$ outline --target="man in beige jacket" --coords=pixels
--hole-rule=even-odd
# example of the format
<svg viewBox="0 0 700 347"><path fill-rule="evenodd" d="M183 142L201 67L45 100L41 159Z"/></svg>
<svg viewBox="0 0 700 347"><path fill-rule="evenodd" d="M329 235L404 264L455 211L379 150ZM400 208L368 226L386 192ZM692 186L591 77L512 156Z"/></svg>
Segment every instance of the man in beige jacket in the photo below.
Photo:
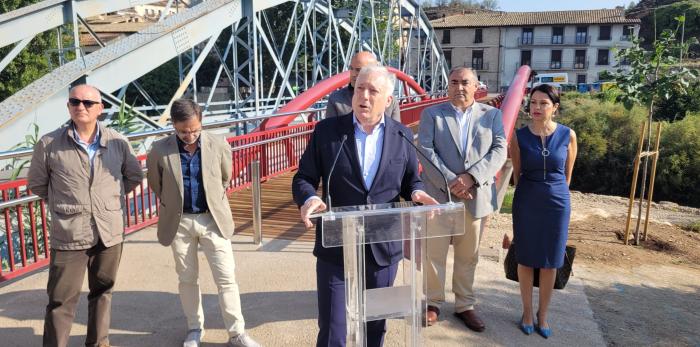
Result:
<svg viewBox="0 0 700 347"><path fill-rule="evenodd" d="M67 346L68 340L86 269L88 273L89 295L86 346L108 346L112 289L114 285L122 251L124 215L124 196L142 182L142 170L127 140L117 132L98 123L97 119L103 109L99 91L92 86L79 85L71 89L67 106L72 120L68 124L42 137L35 147L28 176L28 188L46 201L51 215L50 243L51 247L49 274L47 289L49 300L46 310L43 338L43 346Z"/></svg>
<svg viewBox="0 0 700 347"><path fill-rule="evenodd" d="M149 185L160 199L159 219L157 232L159 243L172 248L179 281L179 294L188 325L188 331L183 346L188 347L199 346L203 333L204 318L198 281L198 247L202 248L209 262L218 289L220 306L225 326L229 333L231 346L260 346L245 333L238 286L235 277L235 266L230 239L234 231L234 223L226 193L232 174L232 156L230 144L224 139L202 132L202 114L200 106L190 99L175 100L171 108L171 117L176 133L154 143L147 159Z"/></svg>

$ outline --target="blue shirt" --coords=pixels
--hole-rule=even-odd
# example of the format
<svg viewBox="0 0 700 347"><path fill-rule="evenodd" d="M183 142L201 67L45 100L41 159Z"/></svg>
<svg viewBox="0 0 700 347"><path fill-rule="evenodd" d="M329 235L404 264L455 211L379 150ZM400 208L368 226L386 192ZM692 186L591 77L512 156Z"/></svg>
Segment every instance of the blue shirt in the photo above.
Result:
<svg viewBox="0 0 700 347"><path fill-rule="evenodd" d="M183 213L202 213L208 210L204 188L203 184L201 158L201 148L198 141L198 147L194 153L189 153L185 148L185 144L177 137L180 158L183 182Z"/></svg>
<svg viewBox="0 0 700 347"><path fill-rule="evenodd" d="M370 134L366 133L357 119L353 116L354 131L356 147L362 175L366 189L370 188L378 170L382 154L385 123L384 115L380 121L372 130Z"/></svg>
<svg viewBox="0 0 700 347"><path fill-rule="evenodd" d="M74 124L72 125L73 129L74 139L79 146L81 147L87 152L90 164L92 169L93 161L94 157L99 147L100 139L101 134L99 126L96 126L96 133L94 138L92 142L88 143L81 140L78 134Z"/></svg>

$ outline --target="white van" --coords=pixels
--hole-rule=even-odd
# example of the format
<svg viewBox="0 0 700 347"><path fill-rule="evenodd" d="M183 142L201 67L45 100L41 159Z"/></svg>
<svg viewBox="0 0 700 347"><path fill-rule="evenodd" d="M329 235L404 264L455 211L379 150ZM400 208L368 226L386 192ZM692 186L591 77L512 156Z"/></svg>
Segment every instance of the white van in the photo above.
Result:
<svg viewBox="0 0 700 347"><path fill-rule="evenodd" d="M533 88L543 84L548 84L560 89L562 85L568 84L568 73L544 73L542 74L537 74L534 78Z"/></svg>

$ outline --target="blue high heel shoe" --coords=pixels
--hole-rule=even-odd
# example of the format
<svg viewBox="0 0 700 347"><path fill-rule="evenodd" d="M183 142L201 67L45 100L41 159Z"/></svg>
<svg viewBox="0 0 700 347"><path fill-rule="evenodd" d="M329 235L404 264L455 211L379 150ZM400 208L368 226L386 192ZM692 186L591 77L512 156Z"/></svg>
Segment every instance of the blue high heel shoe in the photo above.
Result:
<svg viewBox="0 0 700 347"><path fill-rule="evenodd" d="M521 320L519 324L519 327L522 332L527 335L531 335L534 331L534 326L532 325L525 325L523 322L522 317Z"/></svg>
<svg viewBox="0 0 700 347"><path fill-rule="evenodd" d="M551 328L549 327L545 328L541 328L538 323L535 329L539 335L540 335L546 339L550 337L552 334Z"/></svg>
<svg viewBox="0 0 700 347"><path fill-rule="evenodd" d="M540 335L546 339L550 337L552 334L551 328L549 327L545 328L541 328L539 322L539 311L537 311L536 316L537 318L537 322L535 326L535 331Z"/></svg>

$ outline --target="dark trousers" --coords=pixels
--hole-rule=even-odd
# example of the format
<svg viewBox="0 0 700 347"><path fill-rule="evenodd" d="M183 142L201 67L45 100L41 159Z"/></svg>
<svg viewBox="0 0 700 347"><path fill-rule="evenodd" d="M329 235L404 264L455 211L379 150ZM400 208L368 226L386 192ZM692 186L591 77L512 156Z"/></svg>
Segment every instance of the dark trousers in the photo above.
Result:
<svg viewBox="0 0 700 347"><path fill-rule="evenodd" d="M46 311L43 340L43 346L60 347L67 346L84 277L87 267L89 289L88 300L88 326L85 346L109 345L108 336L110 322L112 290L115 283L118 268L122 252L122 244L106 248L101 241L96 245L86 250L51 250L51 256L47 289L49 300Z"/></svg>
<svg viewBox="0 0 700 347"><path fill-rule="evenodd" d="M318 307L319 313L318 322L319 330L316 347L344 347L346 343L346 320L344 272L343 267L317 258L316 270L317 274L317 285ZM366 279L366 285L368 289L392 286L397 273L398 263L388 266L379 266L368 260L365 265ZM367 347L378 347L382 346L386 328L386 320L379 320L366 323L367 337Z"/></svg>

